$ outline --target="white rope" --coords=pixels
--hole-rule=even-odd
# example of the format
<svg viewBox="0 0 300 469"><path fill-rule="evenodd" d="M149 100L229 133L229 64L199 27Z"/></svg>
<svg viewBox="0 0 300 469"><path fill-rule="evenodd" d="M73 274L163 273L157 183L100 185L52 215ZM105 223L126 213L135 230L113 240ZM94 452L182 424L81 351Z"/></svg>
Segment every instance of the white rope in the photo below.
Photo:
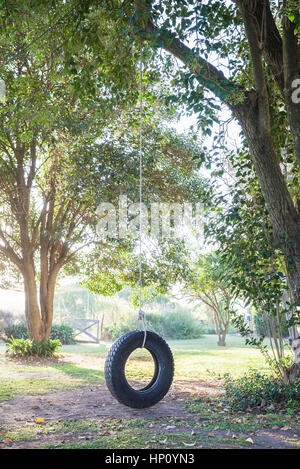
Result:
<svg viewBox="0 0 300 469"><path fill-rule="evenodd" d="M139 192L140 214L139 239L139 306L138 323L141 322L143 327L144 333L144 337L143 341L142 348L144 348L147 333L146 330L146 323L145 314L142 308L142 198L143 176L143 154L142 156L143 148L143 86L142 82L143 78L143 50L141 44L140 49L140 113L139 117L140 123L139 148Z"/></svg>

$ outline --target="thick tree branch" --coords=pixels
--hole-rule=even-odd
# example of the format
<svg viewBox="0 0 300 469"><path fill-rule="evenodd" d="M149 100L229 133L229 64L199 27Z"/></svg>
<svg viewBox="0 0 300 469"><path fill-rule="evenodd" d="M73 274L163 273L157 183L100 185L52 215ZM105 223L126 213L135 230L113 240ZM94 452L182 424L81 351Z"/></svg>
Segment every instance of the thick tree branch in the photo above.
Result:
<svg viewBox="0 0 300 469"><path fill-rule="evenodd" d="M247 1L243 0L240 2L237 0L232 0L236 3L244 4L255 23L262 51L265 61L269 66L273 74L274 78L281 93L283 96L284 86L283 63L283 52L282 39L278 29L270 7L270 3L269 0L263 0Z"/></svg>
<svg viewBox="0 0 300 469"><path fill-rule="evenodd" d="M201 57L194 51L183 43L170 32L159 28L148 18L140 33L140 37L145 40L151 41L152 44L157 47L161 47L185 64L188 68L196 77L201 84L211 91L222 100L227 100L236 93L240 93L243 89L225 77L222 71L217 69L217 68ZM137 17L142 17L142 13Z"/></svg>
<svg viewBox="0 0 300 469"><path fill-rule="evenodd" d="M237 3L241 11L244 21L245 28L251 53L252 63L255 85L258 97L258 110L259 128L262 134L269 135L271 134L270 123L270 118L268 96L264 70L262 60L262 55L263 47L259 35L259 31L257 27L256 20L251 10L252 3L257 3L243 0L237 1Z"/></svg>
<svg viewBox="0 0 300 469"><path fill-rule="evenodd" d="M18 256L14 250L10 245L8 242L4 232L0 229L0 237L4 245L0 245L0 252L1 252L12 262L19 268L22 273L24 265L22 259Z"/></svg>

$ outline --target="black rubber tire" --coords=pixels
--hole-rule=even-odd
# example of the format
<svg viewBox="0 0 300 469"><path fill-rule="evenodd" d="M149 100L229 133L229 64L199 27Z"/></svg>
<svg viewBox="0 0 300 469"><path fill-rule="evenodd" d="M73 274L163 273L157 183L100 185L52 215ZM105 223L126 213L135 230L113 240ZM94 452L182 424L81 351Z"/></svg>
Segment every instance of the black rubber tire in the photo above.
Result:
<svg viewBox="0 0 300 469"><path fill-rule="evenodd" d="M107 356L105 364L105 378L107 386L112 395L121 403L130 407L140 409L149 407L154 405L162 399L168 391L172 383L174 372L174 362L172 353L167 343L160 336L153 332L147 331L146 341L144 346L152 355L155 365L155 370L152 378L149 384L142 389L138 390L133 389L129 384L125 375L125 366L128 358L135 349L142 347L144 336L144 331L136 330L128 333L119 338L112 346Z"/></svg>

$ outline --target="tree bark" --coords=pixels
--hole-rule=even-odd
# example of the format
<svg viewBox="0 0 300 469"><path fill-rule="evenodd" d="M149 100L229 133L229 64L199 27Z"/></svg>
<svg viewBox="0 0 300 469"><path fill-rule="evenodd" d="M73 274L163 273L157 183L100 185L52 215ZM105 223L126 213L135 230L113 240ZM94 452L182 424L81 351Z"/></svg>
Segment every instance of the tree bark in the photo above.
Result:
<svg viewBox="0 0 300 469"><path fill-rule="evenodd" d="M56 276L54 272L48 276L48 280L46 283L42 282L40 284L40 301L41 315L44 326L44 334L46 340L49 338L51 330L53 319L53 307L55 287L56 280Z"/></svg>
<svg viewBox="0 0 300 469"><path fill-rule="evenodd" d="M46 282L40 282L40 289L38 291L35 273L32 265L27 264L23 272L24 283L25 301L25 312L29 337L37 343L48 340L51 332L53 317L53 306L56 278L56 274L52 273ZM40 277L45 277L45 272L43 272Z"/></svg>
<svg viewBox="0 0 300 469"><path fill-rule="evenodd" d="M24 283L25 301L25 313L29 337L30 339L34 340L38 343L42 342L45 336L43 324L41 318L36 285L36 281L33 269L31 265L26 265L23 272Z"/></svg>
<svg viewBox="0 0 300 469"><path fill-rule="evenodd" d="M219 333L219 339L217 345L220 346L226 346L226 339L227 331L223 331Z"/></svg>
<svg viewBox="0 0 300 469"><path fill-rule="evenodd" d="M295 155L299 164L300 164L300 105L298 102L294 102L293 95L294 90L293 83L297 81L299 87L300 75L300 46L298 42L298 37L294 33L295 26L289 20L285 15L282 22L283 28L283 62L284 84L284 96L287 109L288 117L294 144Z"/></svg>
<svg viewBox="0 0 300 469"><path fill-rule="evenodd" d="M269 35L259 36L261 27L254 15L254 9L259 4L263 5L263 11L266 16L269 11L269 1L251 2L243 0L238 0L238 4L243 18L251 54L255 86L255 92L252 92L244 103L232 107L233 113L241 125L248 143L251 156L272 223L274 243L282 249L286 260L294 301L298 302L300 298L300 218L286 184L279 163L279 158L274 147L271 133L269 105L265 74L262 59L264 50L270 50L271 46L267 44ZM298 135L300 127L300 116L299 105L296 111L287 90L299 67L298 59L299 55L297 39L291 37L290 29L284 34L283 49L283 62L284 90L292 133L295 144L295 155L297 159L297 147ZM264 40L265 46L260 43L262 38ZM280 63L280 58L276 63Z"/></svg>
<svg viewBox="0 0 300 469"><path fill-rule="evenodd" d="M297 325L292 325L288 328L289 334L289 343L292 349L294 356L294 365L290 371L290 381L293 382L297 377L300 371L300 337ZM283 296L282 301L283 307L288 311L286 314L286 320L289 321L291 320L295 312L295 308L291 306L293 299L290 291L286 291Z"/></svg>
<svg viewBox="0 0 300 469"><path fill-rule="evenodd" d="M216 332L218 336L218 340L217 345L220 346L226 346L226 338L228 330L230 319L229 309L226 309L225 318L222 312L222 308L217 301L212 303L213 314Z"/></svg>

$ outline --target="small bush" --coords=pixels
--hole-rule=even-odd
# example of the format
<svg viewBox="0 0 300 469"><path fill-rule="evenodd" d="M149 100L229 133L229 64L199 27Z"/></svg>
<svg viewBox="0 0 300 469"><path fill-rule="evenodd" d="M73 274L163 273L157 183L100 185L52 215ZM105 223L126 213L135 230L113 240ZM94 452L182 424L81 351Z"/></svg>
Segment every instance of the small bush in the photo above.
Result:
<svg viewBox="0 0 300 469"><path fill-rule="evenodd" d="M71 326L63 324L53 324L50 335L50 339L57 340L59 340L62 344L67 345L71 345L76 343L75 338L75 330Z"/></svg>
<svg viewBox="0 0 300 469"><path fill-rule="evenodd" d="M63 344L72 344L76 343L75 338L75 330L70 326L63 324L53 324L50 335L50 339L59 340ZM8 339L12 338L17 339L29 339L27 327L24 322L19 322L21 323L11 324L4 329L5 334Z"/></svg>
<svg viewBox="0 0 300 469"><path fill-rule="evenodd" d="M20 356L24 357L29 356L46 357L50 357L54 355L58 351L61 346L60 340L54 340L50 339L39 344L34 341L27 339L21 339L9 338L7 346L7 353L12 356Z"/></svg>
<svg viewBox="0 0 300 469"><path fill-rule="evenodd" d="M12 337L16 339L27 339L29 338L26 324L22 322L14 324L10 324L6 327L4 329L5 334L8 339Z"/></svg>
<svg viewBox="0 0 300 469"><path fill-rule="evenodd" d="M203 326L197 322L189 312L183 311L172 311L164 314L150 313L146 313L146 318L154 331L163 336L170 339L191 339L200 338L203 333ZM117 323L110 327L104 328L109 331L111 338L114 340L129 331L137 328L137 318L131 314L132 315L125 315L120 317Z"/></svg>
<svg viewBox="0 0 300 469"><path fill-rule="evenodd" d="M4 329L8 327L11 323L12 324L15 318L13 314L10 312L0 311L0 333L4 332Z"/></svg>
<svg viewBox="0 0 300 469"><path fill-rule="evenodd" d="M159 316L161 319L161 323L162 335L168 338L177 339L193 339L200 338L203 333L203 329L202 325L195 320L191 313L184 311L172 311ZM154 315L149 317L150 324L154 319Z"/></svg>
<svg viewBox="0 0 300 469"><path fill-rule="evenodd" d="M300 407L300 379L296 380L295 383L288 385L283 385L281 381L277 377L264 374L255 370L251 370L248 373L237 379L228 374L224 375L223 380L223 384L225 391L225 398L226 404L237 410L243 410L249 406L259 406L264 400L265 405L277 403L284 401L297 401Z"/></svg>
<svg viewBox="0 0 300 469"><path fill-rule="evenodd" d="M204 323L204 333L208 335L215 335L216 333L216 329L214 324L210 323Z"/></svg>
<svg viewBox="0 0 300 469"><path fill-rule="evenodd" d="M108 332L112 340L116 340L117 339L124 334L128 332L137 328L137 318L131 315L125 315L119 317L118 322L111 326L105 327L104 330Z"/></svg>

